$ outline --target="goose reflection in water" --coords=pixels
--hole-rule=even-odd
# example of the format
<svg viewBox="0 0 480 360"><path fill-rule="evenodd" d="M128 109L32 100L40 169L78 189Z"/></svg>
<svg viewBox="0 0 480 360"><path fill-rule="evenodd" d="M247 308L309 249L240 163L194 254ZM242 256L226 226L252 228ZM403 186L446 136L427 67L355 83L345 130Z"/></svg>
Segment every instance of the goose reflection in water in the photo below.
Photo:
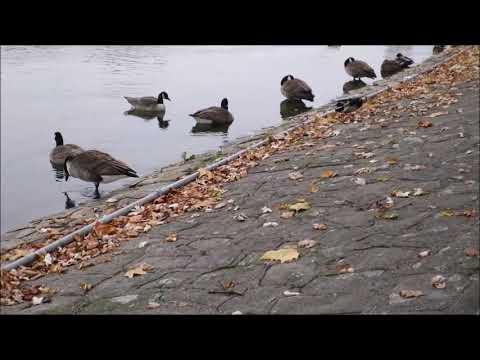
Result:
<svg viewBox="0 0 480 360"><path fill-rule="evenodd" d="M280 104L280 113L282 118L285 119L299 114L308 111L312 109L312 107L308 107L300 100L291 100L285 99L287 100L283 100Z"/></svg>
<svg viewBox="0 0 480 360"><path fill-rule="evenodd" d="M160 129L164 129L168 128L170 120L164 120L163 118L165 113L163 112L150 112L138 110L132 109L134 110L128 110L123 113L126 115L130 115L138 117L144 119L145 121L149 121L155 118L157 118L158 122L158 125Z"/></svg>
<svg viewBox="0 0 480 360"><path fill-rule="evenodd" d="M63 192L63 193L66 197L65 208L66 209L74 208L76 205L75 201L72 200L69 196L67 192Z"/></svg>
<svg viewBox="0 0 480 360"><path fill-rule="evenodd" d="M227 134L228 132L229 126L232 124L216 124L216 125L204 123L198 123L198 122L192 127L191 132L194 133L218 133Z"/></svg>
<svg viewBox="0 0 480 360"><path fill-rule="evenodd" d="M50 164L54 173L56 183L57 182L61 182L64 178L64 174L63 167L61 167L50 162Z"/></svg>
<svg viewBox="0 0 480 360"><path fill-rule="evenodd" d="M347 81L343 86L343 92L346 94L350 92L351 91L359 89L365 87L367 84L361 80L350 80L352 81Z"/></svg>

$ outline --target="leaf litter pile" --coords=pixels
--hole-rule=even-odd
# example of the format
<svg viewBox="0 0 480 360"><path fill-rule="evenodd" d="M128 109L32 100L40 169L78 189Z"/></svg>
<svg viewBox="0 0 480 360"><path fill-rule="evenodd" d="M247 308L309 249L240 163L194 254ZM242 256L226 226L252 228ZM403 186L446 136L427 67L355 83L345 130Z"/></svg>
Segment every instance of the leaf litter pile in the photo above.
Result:
<svg viewBox="0 0 480 360"><path fill-rule="evenodd" d="M479 78L479 48L475 46L458 52L452 59L429 72L401 84L374 97L353 113L336 113L323 116L316 114L309 115L312 121L297 128L288 133L268 137L268 142L259 148L245 152L241 157L212 171L201 168L197 179L180 189L175 189L149 203L137 208L126 216L121 216L106 224L96 223L92 232L82 237L76 236L73 242L37 259L29 265L1 273L0 305L11 305L24 302L35 304L47 302L56 291L40 285L34 286L28 285L28 281L34 280L51 273L63 273L68 267L75 266L80 269L103 262L111 261L111 256L122 243L149 231L154 227L166 223L187 212L209 211L223 207L224 184L230 183L247 176L249 169L255 167L258 163L274 154L293 149L304 149L312 146L314 141L338 135L339 131L332 129L334 125L356 122L368 122L372 118L380 115L384 117L376 122L385 127L387 119L395 119L407 111L426 117L419 124L419 128L430 127L437 117L449 111L431 112L430 108L440 106L445 109L450 105L457 102L456 94L444 91L440 94L433 91L435 85L447 85L451 87L459 83ZM68 234L95 219L86 219L83 224L72 227L40 229L49 236L46 241L21 245L0 255L2 263L13 261L34 251ZM310 207L306 200L301 199L297 203L284 205L284 212L281 217L288 218ZM140 268L127 274L127 278L143 274L148 268ZM400 99L409 99L408 109L397 105ZM321 175L322 179L337 176L330 170ZM292 173L289 177L293 180L301 180L301 173ZM280 261L297 257L293 254L282 254ZM313 182L310 186L310 194L319 190ZM164 241L176 241L176 235L172 234ZM370 158L370 153L361 154L363 158ZM424 100L436 100L427 104ZM381 213L384 218L388 218L388 214ZM397 193L400 197L409 195Z"/></svg>

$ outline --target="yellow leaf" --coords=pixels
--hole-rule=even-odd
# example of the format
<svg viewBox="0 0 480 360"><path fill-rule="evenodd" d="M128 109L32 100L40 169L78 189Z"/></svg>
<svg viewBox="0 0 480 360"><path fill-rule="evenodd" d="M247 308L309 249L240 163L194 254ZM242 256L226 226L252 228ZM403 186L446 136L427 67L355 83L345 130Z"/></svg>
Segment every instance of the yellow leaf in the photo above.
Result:
<svg viewBox="0 0 480 360"><path fill-rule="evenodd" d="M289 249L285 249L273 250L265 252L261 258L261 260L274 261L279 261L282 263L298 259L299 255L298 251L296 249L288 248Z"/></svg>
<svg viewBox="0 0 480 360"><path fill-rule="evenodd" d="M92 284L86 283L80 283L80 288L86 291L90 290L92 288Z"/></svg>
<svg viewBox="0 0 480 360"><path fill-rule="evenodd" d="M309 186L309 189L310 193L314 193L318 192L319 188L316 184L315 182L311 182Z"/></svg>
<svg viewBox="0 0 480 360"><path fill-rule="evenodd" d="M148 264L144 263L142 263L136 267L127 271L124 275L125 276L129 278L132 278L136 275L143 275L147 273L147 269L148 270L152 269L152 266Z"/></svg>
<svg viewBox="0 0 480 360"><path fill-rule="evenodd" d="M322 223L323 224L314 223L313 226L314 229L317 230L325 230L327 229L327 225Z"/></svg>
<svg viewBox="0 0 480 360"><path fill-rule="evenodd" d="M332 170L325 170L321 173L320 177L323 178L328 178L335 177L337 174Z"/></svg>
<svg viewBox="0 0 480 360"><path fill-rule="evenodd" d="M166 239L166 241L170 242L174 242L177 241L177 234L175 233L171 233Z"/></svg>
<svg viewBox="0 0 480 360"><path fill-rule="evenodd" d="M401 290L399 293L400 296L404 298L415 298L424 295L422 291L418 290Z"/></svg>
<svg viewBox="0 0 480 360"><path fill-rule="evenodd" d="M454 215L454 211L451 209L447 209L440 212L440 215L443 217L450 217Z"/></svg>
<svg viewBox="0 0 480 360"><path fill-rule="evenodd" d="M214 175L211 171L207 170L204 168L200 168L196 171L198 171L198 178L203 178L201 177L206 176L210 179L211 179L215 176Z"/></svg>
<svg viewBox="0 0 480 360"><path fill-rule="evenodd" d="M307 210L310 209L311 206L310 205L308 202L299 202L291 205L289 205L288 209L294 211L298 212L303 210Z"/></svg>

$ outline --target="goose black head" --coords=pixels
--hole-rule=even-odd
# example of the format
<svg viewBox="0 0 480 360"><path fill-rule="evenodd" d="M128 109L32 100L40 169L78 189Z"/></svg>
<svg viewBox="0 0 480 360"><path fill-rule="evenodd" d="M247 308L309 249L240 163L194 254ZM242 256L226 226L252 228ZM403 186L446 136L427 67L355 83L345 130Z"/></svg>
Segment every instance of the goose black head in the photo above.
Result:
<svg viewBox="0 0 480 360"><path fill-rule="evenodd" d="M63 138L60 132L56 132L54 133L55 137L56 146L60 146L64 144L63 142Z"/></svg>
<svg viewBox="0 0 480 360"><path fill-rule="evenodd" d="M70 155L66 157L64 163L63 169L65 177L65 181L68 181L69 175L68 169L67 166L67 162L71 160L74 157Z"/></svg>
<svg viewBox="0 0 480 360"><path fill-rule="evenodd" d="M291 80L295 79L294 78L292 75L288 75L284 77L283 77L281 81L281 85L283 85L286 81Z"/></svg>
<svg viewBox="0 0 480 360"><path fill-rule="evenodd" d="M162 96L162 98L167 100L171 101L168 95L165 91L162 91L159 96L159 97Z"/></svg>
<svg viewBox="0 0 480 360"><path fill-rule="evenodd" d="M401 62L402 65L407 66L411 65L415 62L412 59L400 53L399 52L396 56L397 60Z"/></svg>
<svg viewBox="0 0 480 360"><path fill-rule="evenodd" d="M224 98L221 102L221 108L226 109L224 110L228 110L228 102L227 98Z"/></svg>
<svg viewBox="0 0 480 360"><path fill-rule="evenodd" d="M355 61L356 60L352 57L349 57L349 59L348 57L344 63L344 66L346 66L350 63Z"/></svg>

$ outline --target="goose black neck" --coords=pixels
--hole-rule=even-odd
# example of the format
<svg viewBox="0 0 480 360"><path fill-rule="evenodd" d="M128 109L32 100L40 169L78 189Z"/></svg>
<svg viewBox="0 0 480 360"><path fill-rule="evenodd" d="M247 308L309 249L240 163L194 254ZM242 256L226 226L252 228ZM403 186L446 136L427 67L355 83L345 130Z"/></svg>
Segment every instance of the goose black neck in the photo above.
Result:
<svg viewBox="0 0 480 360"><path fill-rule="evenodd" d="M160 93L158 96L157 100L157 104L163 104L163 93Z"/></svg>
<svg viewBox="0 0 480 360"><path fill-rule="evenodd" d="M56 133L55 134L55 138L56 146L62 146L64 144L62 135L58 132Z"/></svg>

